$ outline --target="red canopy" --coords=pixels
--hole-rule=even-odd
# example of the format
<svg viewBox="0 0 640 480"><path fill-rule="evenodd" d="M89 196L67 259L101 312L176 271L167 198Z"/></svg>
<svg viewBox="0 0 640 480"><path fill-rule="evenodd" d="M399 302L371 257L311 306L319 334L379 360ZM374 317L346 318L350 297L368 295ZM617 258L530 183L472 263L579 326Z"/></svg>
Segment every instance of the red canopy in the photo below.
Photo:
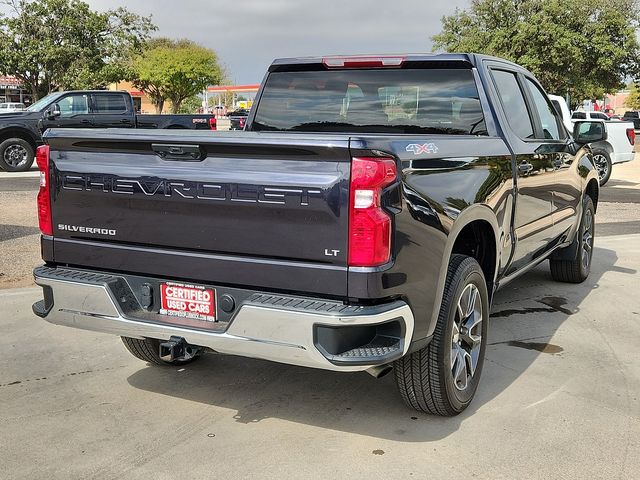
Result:
<svg viewBox="0 0 640 480"><path fill-rule="evenodd" d="M250 92L257 92L260 86L259 84L253 84L251 85L239 85L233 86L229 85L217 86L209 86L206 90L210 93L224 93L229 92L233 93Z"/></svg>
<svg viewBox="0 0 640 480"><path fill-rule="evenodd" d="M13 86L20 86L20 82L16 77L10 76L0 76L0 85Z"/></svg>

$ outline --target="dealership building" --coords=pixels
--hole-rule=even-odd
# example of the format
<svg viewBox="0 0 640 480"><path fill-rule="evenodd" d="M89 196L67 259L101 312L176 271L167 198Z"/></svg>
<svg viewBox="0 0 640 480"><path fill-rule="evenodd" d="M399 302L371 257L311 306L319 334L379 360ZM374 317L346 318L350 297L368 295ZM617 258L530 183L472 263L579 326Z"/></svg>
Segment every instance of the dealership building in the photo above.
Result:
<svg viewBox="0 0 640 480"><path fill-rule="evenodd" d="M0 76L0 102L10 102L23 103L28 106L32 103L32 96L30 92L23 90L18 79L12 76Z"/></svg>

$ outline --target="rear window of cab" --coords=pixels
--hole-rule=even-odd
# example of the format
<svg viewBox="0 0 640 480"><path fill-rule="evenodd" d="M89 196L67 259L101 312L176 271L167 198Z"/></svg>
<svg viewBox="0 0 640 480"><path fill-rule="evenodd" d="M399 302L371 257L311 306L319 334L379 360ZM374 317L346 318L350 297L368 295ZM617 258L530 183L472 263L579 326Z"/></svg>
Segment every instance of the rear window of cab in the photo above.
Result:
<svg viewBox="0 0 640 480"><path fill-rule="evenodd" d="M259 131L358 132L374 133L480 135L488 135L474 77L471 69L404 69L360 69L313 71L275 72L270 73L258 104L252 130Z"/></svg>

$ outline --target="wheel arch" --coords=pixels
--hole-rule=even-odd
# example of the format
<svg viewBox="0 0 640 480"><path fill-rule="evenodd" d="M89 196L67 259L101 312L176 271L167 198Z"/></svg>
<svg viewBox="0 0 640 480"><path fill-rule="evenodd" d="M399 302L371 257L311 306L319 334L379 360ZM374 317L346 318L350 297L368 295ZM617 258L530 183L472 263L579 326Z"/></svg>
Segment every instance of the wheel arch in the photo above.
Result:
<svg viewBox="0 0 640 480"><path fill-rule="evenodd" d="M38 145L38 141L29 130L22 127L16 126L10 126L0 130L0 143L1 143L8 139L13 138L19 138L29 142L35 151Z"/></svg>
<svg viewBox="0 0 640 480"><path fill-rule="evenodd" d="M594 206L594 210L597 212L598 203L600 186L598 180L591 178L587 183L583 194L588 196L592 199Z"/></svg>
<svg viewBox="0 0 640 480"><path fill-rule="evenodd" d="M493 285L496 273L497 255L496 235L490 223L482 218L468 223L458 232L451 251L451 255L456 254L462 254L476 259L482 268L487 284L490 298L493 291Z"/></svg>
<svg viewBox="0 0 640 480"><path fill-rule="evenodd" d="M595 142L591 144L591 148L592 152L599 151L603 151L607 153L610 157L614 153L614 149L610 142L606 140L602 140L604 141Z"/></svg>
<svg viewBox="0 0 640 480"><path fill-rule="evenodd" d="M467 208L460 213L454 222L452 227L448 234L438 280L436 295L429 329L429 337L434 332L440 310L449 263L452 255L458 253L471 256L477 260L483 270L489 293L490 302L495 288L500 261L500 243L504 237L504 232L501 232L495 213L486 205L476 204ZM470 240L479 240L480 249L477 247L478 243L474 244Z"/></svg>

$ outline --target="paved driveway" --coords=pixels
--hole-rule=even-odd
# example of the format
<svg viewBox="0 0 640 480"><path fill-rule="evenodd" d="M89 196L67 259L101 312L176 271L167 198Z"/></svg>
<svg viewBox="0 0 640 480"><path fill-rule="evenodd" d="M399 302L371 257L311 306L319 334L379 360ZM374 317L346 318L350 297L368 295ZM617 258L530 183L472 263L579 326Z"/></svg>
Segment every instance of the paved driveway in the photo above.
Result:
<svg viewBox="0 0 640 480"><path fill-rule="evenodd" d="M413 412L402 405L390 375L378 381L365 374L337 374L236 357L211 355L181 369L151 367L129 355L117 337L52 326L30 314L30 305L41 294L34 288L0 290L0 477L37 479L314 478L568 478L636 478L640 467L640 298L640 229L638 223L636 166L616 170L620 175L603 192L592 276L582 285L552 283L546 263L497 293L494 305L485 368L476 400L466 412L456 418L439 418ZM623 203L607 202L606 195L615 195ZM33 238L33 233L0 244ZM20 263L19 257L5 258L5 263Z"/></svg>

